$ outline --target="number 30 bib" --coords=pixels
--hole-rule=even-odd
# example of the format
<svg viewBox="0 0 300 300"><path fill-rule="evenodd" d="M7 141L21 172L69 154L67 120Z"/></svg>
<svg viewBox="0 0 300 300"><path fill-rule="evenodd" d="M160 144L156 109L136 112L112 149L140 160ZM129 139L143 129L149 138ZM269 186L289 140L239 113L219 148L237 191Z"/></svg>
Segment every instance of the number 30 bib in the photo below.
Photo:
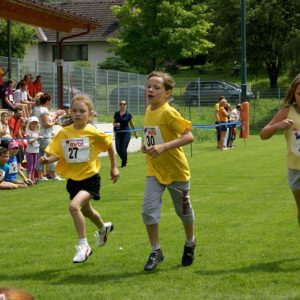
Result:
<svg viewBox="0 0 300 300"><path fill-rule="evenodd" d="M66 162L71 163L77 163L84 162L88 161L90 157L89 138L85 137L81 138L73 138L62 140L62 146L64 158Z"/></svg>
<svg viewBox="0 0 300 300"><path fill-rule="evenodd" d="M151 127L144 127L144 144L147 150L148 149L154 145L163 144L164 142L164 141L161 134L160 128L158 126L155 126Z"/></svg>
<svg viewBox="0 0 300 300"><path fill-rule="evenodd" d="M300 130L294 129L291 130L290 141L290 148L292 153L297 156L300 156Z"/></svg>

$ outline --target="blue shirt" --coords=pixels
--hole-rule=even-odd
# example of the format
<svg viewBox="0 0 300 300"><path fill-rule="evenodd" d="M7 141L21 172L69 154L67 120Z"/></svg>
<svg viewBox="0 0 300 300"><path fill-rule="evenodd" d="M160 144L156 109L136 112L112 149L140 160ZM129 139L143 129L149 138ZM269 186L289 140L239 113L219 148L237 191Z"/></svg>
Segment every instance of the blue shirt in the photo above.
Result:
<svg viewBox="0 0 300 300"><path fill-rule="evenodd" d="M9 172L9 166L6 162L4 165L0 165L0 169L4 171L5 172L5 176L4 180L7 180L5 178L8 176Z"/></svg>
<svg viewBox="0 0 300 300"><path fill-rule="evenodd" d="M10 156L10 157L7 163L9 167L9 171L7 175L6 173L5 180L6 181L12 182L12 181L17 179L18 169L17 157L15 156Z"/></svg>
<svg viewBox="0 0 300 300"><path fill-rule="evenodd" d="M131 113L130 113L126 111L121 117L120 112L121 111L117 111L116 113L115 111L114 118L116 123L120 123L120 127L118 128L114 127L114 131L117 133L119 132L117 131L128 130L129 130L129 122L131 121L132 117ZM124 132L125 134L131 132Z"/></svg>

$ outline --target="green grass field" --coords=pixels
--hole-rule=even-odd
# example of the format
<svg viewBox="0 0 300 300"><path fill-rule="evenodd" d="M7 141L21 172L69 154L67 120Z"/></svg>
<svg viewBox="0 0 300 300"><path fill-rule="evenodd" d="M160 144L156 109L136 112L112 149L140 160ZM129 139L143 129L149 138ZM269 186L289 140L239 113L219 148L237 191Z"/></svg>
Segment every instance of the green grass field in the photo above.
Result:
<svg viewBox="0 0 300 300"><path fill-rule="evenodd" d="M140 153L130 154L128 167L121 169L120 181L113 185L109 179L108 159L103 157L102 180L102 200L93 204L101 212L105 221L112 221L116 226L105 247L96 248L93 238L95 227L87 220L88 239L94 251L88 261L80 265L72 263L77 238L68 211L68 197L65 187L66 182L45 182L27 190L9 191L0 191L1 199L0 237L1 241L0 276L0 286L11 286L26 289L40 300L95 299L293 299L300 299L299 277L300 273L300 243L295 204L287 183L285 161L285 145L283 136L278 135L267 141L260 141L257 136L251 136L247 141L237 140L235 149L224 152L216 150L214 141L201 143L197 141L193 144L192 158L189 145L185 149L192 170L191 195L196 217L197 249L195 262L191 267L181 268L180 263L184 240L183 231L179 220L175 215L168 192L164 194L161 227L161 244L166 260L151 274L144 272L143 267L150 250L141 216L145 174L145 156Z"/></svg>

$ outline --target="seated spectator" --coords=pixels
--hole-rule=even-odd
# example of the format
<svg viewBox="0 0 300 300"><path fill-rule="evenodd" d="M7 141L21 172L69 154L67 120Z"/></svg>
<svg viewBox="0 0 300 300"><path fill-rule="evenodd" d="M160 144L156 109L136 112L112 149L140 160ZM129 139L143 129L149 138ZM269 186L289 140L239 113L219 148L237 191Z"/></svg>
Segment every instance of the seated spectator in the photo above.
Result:
<svg viewBox="0 0 300 300"><path fill-rule="evenodd" d="M27 107L25 104L17 103L14 101L13 96L14 88L13 90L14 84L15 83L11 80L9 80L5 85L1 91L0 94L2 104L2 108L5 109L9 109L7 110L13 111L18 108L22 109L24 113L27 108Z"/></svg>
<svg viewBox="0 0 300 300"><path fill-rule="evenodd" d="M9 175L9 166L7 162L8 162L9 158L9 151L7 148L1 147L0 148L0 190L18 189L18 185L14 184L15 183L5 181L5 177Z"/></svg>
<svg viewBox="0 0 300 300"><path fill-rule="evenodd" d="M33 182L25 176L19 166L16 155L18 153L19 149L18 143L15 141L11 141L8 146L9 155L9 159L7 163L9 166L9 174L6 175L4 180L8 182L11 182L15 184L20 188L27 188L29 184L30 185L33 185ZM23 180L17 179L18 174Z"/></svg>
<svg viewBox="0 0 300 300"><path fill-rule="evenodd" d="M39 93L42 92L42 76L40 75L38 75L35 80L36 81L33 81L34 97Z"/></svg>
<svg viewBox="0 0 300 300"><path fill-rule="evenodd" d="M9 139L11 139L11 136L9 128L8 121L9 116L7 112L3 112L1 113L0 124L0 145L1 147L5 147L7 148L9 143Z"/></svg>
<svg viewBox="0 0 300 300"><path fill-rule="evenodd" d="M28 94L27 89L28 86L26 82L23 82L20 84L20 88L13 92L13 98L15 103L20 103L26 105L25 107L24 114L25 117L28 118L30 117L32 112L32 108L34 105L33 98Z"/></svg>

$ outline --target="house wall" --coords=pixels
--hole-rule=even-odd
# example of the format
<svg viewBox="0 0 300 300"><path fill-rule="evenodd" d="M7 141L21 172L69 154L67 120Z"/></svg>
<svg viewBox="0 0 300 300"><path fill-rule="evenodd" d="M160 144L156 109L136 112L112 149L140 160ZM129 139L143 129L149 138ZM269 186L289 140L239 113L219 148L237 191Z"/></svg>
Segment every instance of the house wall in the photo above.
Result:
<svg viewBox="0 0 300 300"><path fill-rule="evenodd" d="M107 58L113 56L113 53L108 52L110 45L106 42L91 42L85 43L84 41L79 44L88 44L88 60L92 67L96 67L98 63L103 61ZM52 55L52 48L55 43L47 43L44 42L28 46L24 60L34 61L36 60L48 62L53 62ZM77 44L75 43L67 43L70 44Z"/></svg>

